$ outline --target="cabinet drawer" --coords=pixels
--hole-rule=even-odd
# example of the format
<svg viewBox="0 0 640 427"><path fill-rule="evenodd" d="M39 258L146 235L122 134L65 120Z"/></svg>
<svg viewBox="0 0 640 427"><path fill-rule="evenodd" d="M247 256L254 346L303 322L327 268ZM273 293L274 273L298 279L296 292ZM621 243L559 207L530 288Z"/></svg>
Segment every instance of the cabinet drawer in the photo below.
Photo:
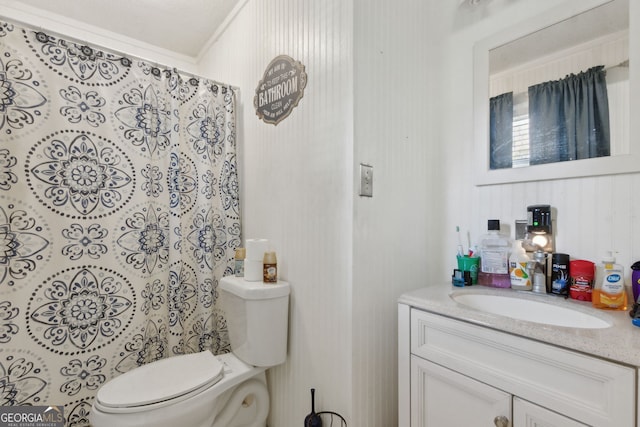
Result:
<svg viewBox="0 0 640 427"><path fill-rule="evenodd" d="M590 425L618 427L635 425L635 372L632 368L550 345L419 310L411 309L411 353L552 410Z"/></svg>

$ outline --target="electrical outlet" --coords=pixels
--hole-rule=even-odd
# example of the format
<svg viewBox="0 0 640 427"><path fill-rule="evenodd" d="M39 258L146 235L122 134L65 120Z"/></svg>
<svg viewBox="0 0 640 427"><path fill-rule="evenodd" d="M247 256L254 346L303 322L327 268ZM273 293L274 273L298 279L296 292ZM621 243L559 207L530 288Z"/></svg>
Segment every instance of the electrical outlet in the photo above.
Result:
<svg viewBox="0 0 640 427"><path fill-rule="evenodd" d="M361 163L360 166L360 190L359 195L366 197L372 197L373 193L373 166Z"/></svg>

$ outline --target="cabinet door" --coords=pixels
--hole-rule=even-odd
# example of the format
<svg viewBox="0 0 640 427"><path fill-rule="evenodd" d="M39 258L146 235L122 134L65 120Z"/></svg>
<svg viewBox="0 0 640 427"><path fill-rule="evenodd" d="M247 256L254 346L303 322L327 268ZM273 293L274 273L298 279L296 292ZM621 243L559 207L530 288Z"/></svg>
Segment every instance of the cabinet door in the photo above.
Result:
<svg viewBox="0 0 640 427"><path fill-rule="evenodd" d="M501 416L510 421L511 415L511 395L495 388L418 357L412 355L411 366L411 427L438 427L457 426L496 427L495 419Z"/></svg>
<svg viewBox="0 0 640 427"><path fill-rule="evenodd" d="M549 410L514 396L513 405L513 410L514 426L521 427L586 427L586 425Z"/></svg>

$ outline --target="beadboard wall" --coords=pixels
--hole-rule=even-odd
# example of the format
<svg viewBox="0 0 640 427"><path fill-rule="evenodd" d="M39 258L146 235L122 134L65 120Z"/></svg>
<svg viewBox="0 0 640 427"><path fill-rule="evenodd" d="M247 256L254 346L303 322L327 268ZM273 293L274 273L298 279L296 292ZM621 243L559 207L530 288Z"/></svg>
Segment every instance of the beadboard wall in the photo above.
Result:
<svg viewBox="0 0 640 427"><path fill-rule="evenodd" d="M353 148L352 6L346 1L249 0L210 49L201 55L201 72L240 87L238 127L242 213L244 238L268 238L278 257L279 277L291 283L289 347L287 363L268 371L271 405L268 425L276 427L301 426L310 410L310 388L316 387L316 410L332 410L346 417L350 425L357 425L351 418L352 363L352 275L353 185L352 180ZM278 55L287 55L304 64L308 79L303 98L289 116L277 125L266 124L257 117L253 104L255 90L269 62Z"/></svg>
<svg viewBox="0 0 640 427"><path fill-rule="evenodd" d="M353 321L353 408L354 426L370 426L385 427L397 425L397 298L402 292L429 284L429 272L439 270L443 264L443 254L438 244L442 219L442 205L440 156L442 147L434 126L439 108L432 95L439 82L439 45L429 42L438 38L429 22L429 17L434 15L442 2L418 0L389 1L385 0L356 0L354 14L354 95L355 163L362 162L374 164L374 197L357 199L354 206ZM358 175L357 164L353 175Z"/></svg>
<svg viewBox="0 0 640 427"><path fill-rule="evenodd" d="M272 239L285 268L281 273L293 286L288 363L269 372L272 405L269 426L300 426L309 408L308 388L317 387L317 408L343 413L350 426L390 427L397 424L397 327L396 301L401 292L427 284L427 272L441 263L440 251L428 255L429 240L438 235L440 209L427 209L438 204L438 141L431 135L430 117L435 106L429 102L429 91L438 83L424 78L432 56L422 48L431 31L424 21L432 6L422 1L346 1L250 0L200 61L206 73L241 87L243 110L240 122L243 157L242 186L245 236ZM284 53L305 64L309 82L303 99L293 113L276 127L262 123L255 114L252 102L255 88L269 60ZM373 198L357 195L360 162L374 166Z"/></svg>

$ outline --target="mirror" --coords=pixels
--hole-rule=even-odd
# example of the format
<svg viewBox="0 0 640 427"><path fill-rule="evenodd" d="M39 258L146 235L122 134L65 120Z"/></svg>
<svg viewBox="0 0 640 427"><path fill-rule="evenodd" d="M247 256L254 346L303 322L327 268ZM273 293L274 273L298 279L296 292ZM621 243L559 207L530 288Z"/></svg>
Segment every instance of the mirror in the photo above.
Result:
<svg viewBox="0 0 640 427"><path fill-rule="evenodd" d="M629 65L639 63L633 59L639 52L640 35L638 27L638 5L628 0L583 0L579 2L568 2L480 41L474 46L474 122L476 159L477 163L475 185L544 180L640 171L640 140L632 138L640 129L640 125L628 119L640 110L640 99L638 95L640 67ZM534 120L529 121L527 92L529 87L545 82L558 81L571 74L578 74L601 64L606 72L609 105L610 151L593 158L529 165L529 147L525 145L523 157L518 155L518 128L524 144L528 144L529 123L532 136L536 133ZM513 149L509 140L509 160L506 167L493 162L491 157L489 99L504 93L512 93L514 122ZM546 145L552 138L543 141Z"/></svg>

